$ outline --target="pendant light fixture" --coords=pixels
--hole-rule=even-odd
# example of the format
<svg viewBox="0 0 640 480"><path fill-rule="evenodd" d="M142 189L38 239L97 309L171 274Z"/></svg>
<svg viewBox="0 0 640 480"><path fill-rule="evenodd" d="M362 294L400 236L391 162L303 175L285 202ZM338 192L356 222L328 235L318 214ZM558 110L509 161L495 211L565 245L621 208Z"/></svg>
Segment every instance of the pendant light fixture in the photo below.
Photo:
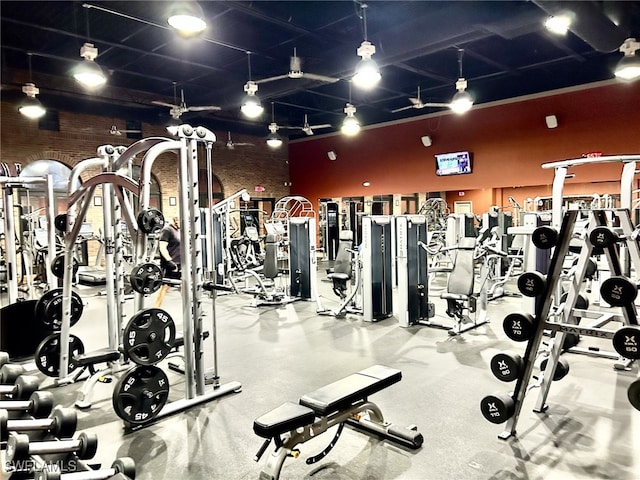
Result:
<svg viewBox="0 0 640 480"><path fill-rule="evenodd" d="M350 137L358 134L361 128L360 124L358 120L355 116L356 110L355 106L351 102L352 91L351 88L351 83L349 83L349 100L344 109L346 116L341 127L341 132L345 135Z"/></svg>
<svg viewBox="0 0 640 480"><path fill-rule="evenodd" d="M106 83L106 78L100 66L95 61L98 55L98 50L93 44L88 41L80 48L80 55L84 60L77 64L72 71L73 77L83 86L90 89L98 88ZM90 36L89 31L88 9L86 12L86 21L87 39L89 40Z"/></svg>
<svg viewBox="0 0 640 480"><path fill-rule="evenodd" d="M32 73L31 60L32 54L28 52L29 78L29 83L27 83L22 87L22 91L26 94L26 98L23 99L18 108L20 113L30 119L37 119L42 117L46 112L40 101L35 97L39 92L39 90L32 81Z"/></svg>
<svg viewBox="0 0 640 480"><path fill-rule="evenodd" d="M354 75L352 79L356 86L365 90L370 90L378 84L381 78L380 70L377 64L371 57L376 51L375 46L368 41L366 13L367 5L363 3L361 6L362 17L363 23L364 39L357 51L357 55L363 58L356 67Z"/></svg>
<svg viewBox="0 0 640 480"><path fill-rule="evenodd" d="M618 50L624 54L623 58L618 63L614 72L616 77L627 81L631 81L640 77L640 57L636 56L636 51L640 49L640 43L634 38L627 38Z"/></svg>
<svg viewBox="0 0 640 480"><path fill-rule="evenodd" d="M274 108L274 102L271 103L272 111L272 121L268 127L270 134L267 136L266 141L267 145L272 148L279 148L283 142L281 136L277 132L278 128L279 128L275 121Z"/></svg>
<svg viewBox="0 0 640 480"><path fill-rule="evenodd" d="M457 92L453 97L450 106L451 110L458 114L462 114L465 113L471 109L473 105L473 99L470 94L466 90L467 86L467 82L462 73L462 58L464 53L464 49L458 49L458 55L459 77L456 83L456 88Z"/></svg>
<svg viewBox="0 0 640 480"><path fill-rule="evenodd" d="M251 52L246 52L247 54L248 61L249 81L244 86L244 90L246 93L241 108L242 113L249 118L256 118L262 115L264 109L261 104L259 99L256 93L259 85L251 80L251 65L250 58Z"/></svg>
<svg viewBox="0 0 640 480"><path fill-rule="evenodd" d="M207 24L205 18L203 10L197 1L180 1L172 4L169 9L169 13L167 19L168 24L180 35L188 38L200 34L207 28Z"/></svg>

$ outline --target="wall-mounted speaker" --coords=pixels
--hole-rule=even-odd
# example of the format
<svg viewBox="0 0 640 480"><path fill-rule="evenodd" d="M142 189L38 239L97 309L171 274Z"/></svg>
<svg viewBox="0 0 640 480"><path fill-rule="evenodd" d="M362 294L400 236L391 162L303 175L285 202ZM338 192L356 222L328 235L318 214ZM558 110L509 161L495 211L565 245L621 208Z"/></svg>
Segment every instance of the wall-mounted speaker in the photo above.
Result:
<svg viewBox="0 0 640 480"><path fill-rule="evenodd" d="M432 145L432 140L430 136L422 136L421 138L422 144L426 147L428 147Z"/></svg>
<svg viewBox="0 0 640 480"><path fill-rule="evenodd" d="M333 161L335 161L337 158L337 156L335 152L333 151L328 151L327 154L328 158Z"/></svg>
<svg viewBox="0 0 640 480"><path fill-rule="evenodd" d="M548 128L551 129L558 127L558 123L557 118L555 115L549 115L545 117L545 121Z"/></svg>

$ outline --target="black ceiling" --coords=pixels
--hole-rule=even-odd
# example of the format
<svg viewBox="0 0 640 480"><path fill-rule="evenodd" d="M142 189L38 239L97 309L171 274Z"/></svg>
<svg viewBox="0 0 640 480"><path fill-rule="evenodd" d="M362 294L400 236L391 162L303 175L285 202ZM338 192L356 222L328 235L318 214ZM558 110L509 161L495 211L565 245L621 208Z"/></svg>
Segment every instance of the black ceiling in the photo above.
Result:
<svg viewBox="0 0 640 480"><path fill-rule="evenodd" d="M365 37L359 2L346 1L200 1L209 25L203 37L184 41L166 26L166 10L173 2L151 1L70 2L66 1L1 1L3 98L19 100L21 85L28 80L28 53L32 53L32 78L41 91L39 98L48 107L157 122L168 119L168 109L151 104L154 99L172 102L174 81L184 92L187 105L220 105L222 112L184 113L184 120L220 129L266 135L271 116L270 105L274 101L276 121L281 125L301 125L306 113L311 124L330 123L338 129L344 116L343 109L350 96L350 78L358 59L355 51ZM365 93L353 87L351 97L361 123L367 125L428 113L431 108L391 111L409 104L409 97L415 97L418 85L424 102L448 102L454 94L458 72L458 49L463 49L463 74L477 104L613 78L612 70L622 55L616 50L626 37L640 37L640 2L592 1L369 1L366 10L368 39L376 46L375 60L381 65L382 81L373 91ZM258 80L287 73L294 47L302 61L302 71L341 78L332 84L304 79L286 79L260 84L258 94L266 108L262 119L250 122L238 114L245 83L249 78L247 52L251 52L251 79ZM97 61L108 73L108 86L93 94L82 90L69 79L69 70L80 60L79 49L89 39L99 50ZM542 23L549 14L568 7L574 12L574 28L564 37L547 32Z"/></svg>

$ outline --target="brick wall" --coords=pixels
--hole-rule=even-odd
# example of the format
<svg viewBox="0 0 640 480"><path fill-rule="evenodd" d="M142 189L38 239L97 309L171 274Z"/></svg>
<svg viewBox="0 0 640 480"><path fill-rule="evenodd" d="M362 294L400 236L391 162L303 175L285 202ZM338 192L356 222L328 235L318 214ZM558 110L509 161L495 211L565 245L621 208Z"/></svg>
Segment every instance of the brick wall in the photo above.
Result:
<svg viewBox="0 0 640 480"><path fill-rule="evenodd" d="M39 130L37 120L30 120L18 113L16 105L8 102L0 102L0 161L11 164L20 163L23 167L38 159L55 159L73 168L80 160L96 156L97 147L105 144L118 145L131 145L135 140L109 134L110 126L114 124L124 130L125 119L65 112L59 111L59 132ZM251 193L253 198L279 198L289 195L289 177L287 144L276 150L270 149L265 143L264 138L232 133L234 143L252 143L254 146L236 146L233 150L226 148L227 132L215 132L219 140L213 150L213 169L220 182L225 197L245 187ZM160 185L164 213L167 218L176 215L178 207L169 205L169 198L178 196L177 160L175 155L166 154L159 157L151 168ZM164 126L142 123L142 137L167 136ZM87 214L87 221L91 222L96 232L102 223L101 209L93 206ZM99 172L94 168L81 176L83 181ZM205 169L203 148L200 168ZM258 193L253 190L259 185L265 190ZM94 195L103 195L98 188ZM265 137L268 132L265 125Z"/></svg>

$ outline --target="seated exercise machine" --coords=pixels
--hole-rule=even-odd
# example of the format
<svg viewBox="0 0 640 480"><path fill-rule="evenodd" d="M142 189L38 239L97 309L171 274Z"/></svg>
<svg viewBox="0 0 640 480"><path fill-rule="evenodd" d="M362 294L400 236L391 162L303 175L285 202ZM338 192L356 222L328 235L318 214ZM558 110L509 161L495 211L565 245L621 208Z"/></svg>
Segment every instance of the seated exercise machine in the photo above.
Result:
<svg viewBox="0 0 640 480"><path fill-rule="evenodd" d="M371 432L414 449L421 448L424 438L417 430L416 425L404 428L385 422L381 411L376 404L368 400L369 396L400 381L402 377L401 371L381 365L375 365L320 388L302 397L298 403L287 402L255 420L253 428L257 435L266 439L253 460L259 461L273 440L277 449L269 456L259 478L277 480L285 460L289 457L297 457L299 453L297 446L325 432L332 427L338 425L338 429L327 447L317 455L307 458L306 463L310 465L321 460L332 450L341 434L345 424L355 428Z"/></svg>

